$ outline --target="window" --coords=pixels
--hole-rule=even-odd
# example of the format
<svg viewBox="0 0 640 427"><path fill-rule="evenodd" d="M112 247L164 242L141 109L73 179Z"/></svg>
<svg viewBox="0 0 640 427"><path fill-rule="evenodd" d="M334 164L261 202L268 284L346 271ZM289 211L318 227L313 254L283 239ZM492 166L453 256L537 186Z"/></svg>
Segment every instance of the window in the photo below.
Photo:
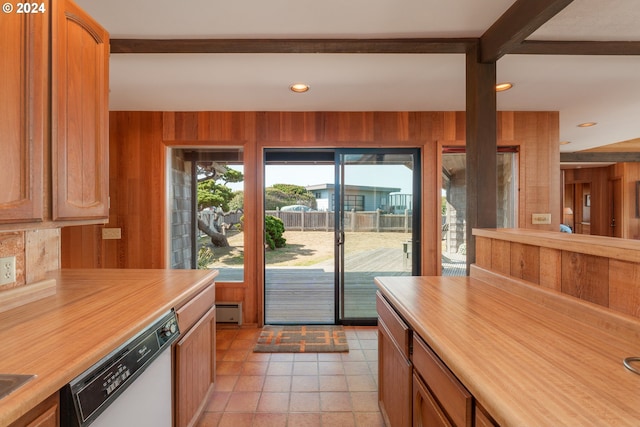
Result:
<svg viewBox="0 0 640 427"><path fill-rule="evenodd" d="M364 211L365 204L365 200L364 195L345 195L344 200L344 205L345 203L344 210L347 211Z"/></svg>

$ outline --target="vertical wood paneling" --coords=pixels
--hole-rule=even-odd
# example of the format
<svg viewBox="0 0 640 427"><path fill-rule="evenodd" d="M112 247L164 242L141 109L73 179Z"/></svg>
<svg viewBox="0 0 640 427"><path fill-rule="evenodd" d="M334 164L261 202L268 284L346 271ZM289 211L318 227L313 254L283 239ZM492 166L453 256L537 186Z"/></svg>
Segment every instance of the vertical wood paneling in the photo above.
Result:
<svg viewBox="0 0 640 427"><path fill-rule="evenodd" d="M191 113L154 112L111 112L110 133L110 167L111 205L109 227L121 227L123 239L102 241L98 225L83 229L86 234L63 230L63 267L72 263L70 253L88 254L94 267L152 268L165 266L166 251L164 237L167 232L165 224L165 147L199 141L205 146L237 144L244 146L245 182L245 282L218 284L217 300L243 301L243 317L246 323L258 323L262 317L263 261L262 152L265 147L281 146L298 147L353 147L394 146L419 147L422 151L422 275L435 275L440 273L440 227L441 143L448 140L463 145L465 134L465 112L418 112L402 113L380 112L198 112ZM559 168L559 156L547 147L554 132L550 125L530 132L514 126L499 139L504 142L506 136L527 147L527 157L531 151L549 168ZM553 181L553 177L527 165L533 176L526 176L521 185L521 192L542 192L550 205L554 197L559 200L559 183ZM505 115L505 122L519 120L537 123L538 119L551 123L548 113L518 112ZM510 254L507 246L504 253L491 258L492 266L508 273L510 269ZM541 212L550 211L550 206L535 205ZM522 211L535 209L521 206ZM526 162L525 156L521 154L521 162Z"/></svg>
<svg viewBox="0 0 640 427"><path fill-rule="evenodd" d="M605 306L609 306L609 259L591 255L581 254L573 252L562 251L562 280L561 291L570 295L598 304Z"/></svg>
<svg viewBox="0 0 640 427"><path fill-rule="evenodd" d="M558 230L561 221L560 214L560 198L559 194L560 170L558 162L559 156L559 114L552 112L514 112L513 117L513 135L515 141L519 141L526 146L526 156L521 155L520 161L527 171L520 183L520 190L521 200L519 208L521 222L519 226L525 228L536 228L550 230ZM550 225L532 225L531 220L533 213L552 213L552 221ZM511 113L507 113L506 119L508 122ZM508 127L502 130L508 131Z"/></svg>
<svg viewBox="0 0 640 427"><path fill-rule="evenodd" d="M636 317L640 317L640 266L639 264L615 260L610 260L609 265L609 306L611 308Z"/></svg>
<svg viewBox="0 0 640 427"><path fill-rule="evenodd" d="M540 284L541 286L559 291L561 291L562 255L562 251L554 249L541 247L540 252L539 268Z"/></svg>
<svg viewBox="0 0 640 427"><path fill-rule="evenodd" d="M487 269L491 269L492 250L491 246L492 242L492 239L484 237L476 236L476 264L481 267Z"/></svg>
<svg viewBox="0 0 640 427"><path fill-rule="evenodd" d="M508 275L510 274L511 266L511 256L510 251L511 247L509 242L493 239L491 245L491 269L496 272L503 274Z"/></svg>
<svg viewBox="0 0 640 427"><path fill-rule="evenodd" d="M377 112L373 114L374 118L374 140L381 141L405 141L409 140L409 113L405 112L392 113L388 112Z"/></svg>
<svg viewBox="0 0 640 427"><path fill-rule="evenodd" d="M511 243L510 254L510 275L539 285L540 279L540 247L517 243Z"/></svg>

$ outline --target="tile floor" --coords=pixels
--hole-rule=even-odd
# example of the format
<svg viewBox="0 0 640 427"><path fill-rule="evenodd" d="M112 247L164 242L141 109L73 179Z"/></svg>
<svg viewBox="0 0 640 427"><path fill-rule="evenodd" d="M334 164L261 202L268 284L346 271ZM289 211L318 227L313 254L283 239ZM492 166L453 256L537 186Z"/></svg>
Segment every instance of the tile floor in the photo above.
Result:
<svg viewBox="0 0 640 427"><path fill-rule="evenodd" d="M217 376L214 390L203 415L197 427L326 427L384 427L384 422L378 408L377 387L377 331L375 327L345 327L350 353L306 353L302 354L280 353L253 353L253 348L261 329L217 329Z"/></svg>

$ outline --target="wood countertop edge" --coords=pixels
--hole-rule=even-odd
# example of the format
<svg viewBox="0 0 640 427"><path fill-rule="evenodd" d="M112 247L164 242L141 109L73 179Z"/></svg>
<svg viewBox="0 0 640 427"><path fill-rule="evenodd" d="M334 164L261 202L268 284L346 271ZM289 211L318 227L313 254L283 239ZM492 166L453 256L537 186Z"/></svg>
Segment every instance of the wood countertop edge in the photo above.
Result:
<svg viewBox="0 0 640 427"><path fill-rule="evenodd" d="M210 270L207 274L192 282L190 286L178 293L171 299L146 311L147 314L134 323L130 323L116 335L111 336L109 340L102 341L97 345L91 347L91 351L82 355L73 366L56 370L55 375L51 374L44 378L38 375L33 379L7 396L0 400L0 427L8 426L43 401L58 391L65 385L107 355L142 329L171 309L179 307L210 285L218 274L218 270ZM97 274L109 273L109 270L60 270L50 274L50 277L55 279L61 289L67 283L75 280L67 276L81 275L83 281L89 279L93 271ZM124 273L128 272L153 274L152 272L161 270L120 270ZM33 372L7 372L10 373L33 374ZM28 303L21 307L28 307Z"/></svg>
<svg viewBox="0 0 640 427"><path fill-rule="evenodd" d="M571 403L580 401L558 396L553 400L553 404L557 405L562 415L554 413L542 415L535 421L523 417L518 408L526 408L533 404L537 406L546 404L534 401L528 396L522 395L495 397L490 383L501 382L498 371L492 373L486 369L482 372L470 372L471 367L467 365L468 354L462 358L455 354L457 348L461 348L461 337L443 335L441 330L429 331L429 325L424 325L424 313L413 313L415 306L412 301L404 302L407 292L399 291L395 296L393 286L404 280L410 281L410 286L424 285L425 281L448 282L476 281L477 286L495 288L492 283L475 278L463 277L447 277L436 276L432 277L399 278L383 277L374 279L378 288L415 332L441 357L443 361L474 396L479 403L493 416L500 425L551 425L588 425L597 425L596 422L587 421L583 419L566 424L559 423L559 419L568 422L567 414L576 409ZM620 359L620 367L615 368L618 376L621 374L635 382L634 374L627 372L622 366L622 359ZM620 407L613 412L618 414L617 419L620 425L631 425L627 416L619 417L622 413ZM539 383L536 371L524 370L522 376ZM593 327L607 329L608 325L616 323L618 317L614 314L612 318L607 319L604 326L599 324ZM561 366L562 375L566 375L565 366ZM598 413L602 420L606 419L605 415ZM634 322L624 317L619 320ZM615 338L616 344L620 342L620 338ZM508 293L505 288L496 288ZM639 323L635 320L636 332ZM630 385L628 381L625 389L629 389ZM563 295L558 295L557 299L562 299ZM502 345L501 352L507 348ZM538 300L533 304L541 304ZM550 306L545 310L553 310ZM628 328L623 324L623 330ZM566 412L567 404L570 409ZM498 363L492 361L491 365ZM614 329L615 333L620 332Z"/></svg>
<svg viewBox="0 0 640 427"><path fill-rule="evenodd" d="M554 249L580 253L631 262L640 262L640 240L622 239L604 236L576 234L542 230L526 229L473 229L472 233L476 236Z"/></svg>

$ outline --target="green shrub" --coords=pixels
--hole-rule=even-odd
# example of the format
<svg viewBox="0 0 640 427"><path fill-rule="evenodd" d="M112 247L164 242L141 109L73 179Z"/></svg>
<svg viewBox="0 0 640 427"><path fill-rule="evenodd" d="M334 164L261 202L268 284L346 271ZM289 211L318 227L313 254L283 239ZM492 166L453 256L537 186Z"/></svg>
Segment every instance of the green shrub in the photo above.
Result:
<svg viewBox="0 0 640 427"><path fill-rule="evenodd" d="M280 248L286 246L286 239L282 237L285 230L284 225L282 220L276 217L269 215L265 216L265 236L266 242L270 249Z"/></svg>
<svg viewBox="0 0 640 427"><path fill-rule="evenodd" d="M197 261L198 269L207 269L210 264L215 260L214 252L212 248L207 246L202 246L199 251Z"/></svg>

